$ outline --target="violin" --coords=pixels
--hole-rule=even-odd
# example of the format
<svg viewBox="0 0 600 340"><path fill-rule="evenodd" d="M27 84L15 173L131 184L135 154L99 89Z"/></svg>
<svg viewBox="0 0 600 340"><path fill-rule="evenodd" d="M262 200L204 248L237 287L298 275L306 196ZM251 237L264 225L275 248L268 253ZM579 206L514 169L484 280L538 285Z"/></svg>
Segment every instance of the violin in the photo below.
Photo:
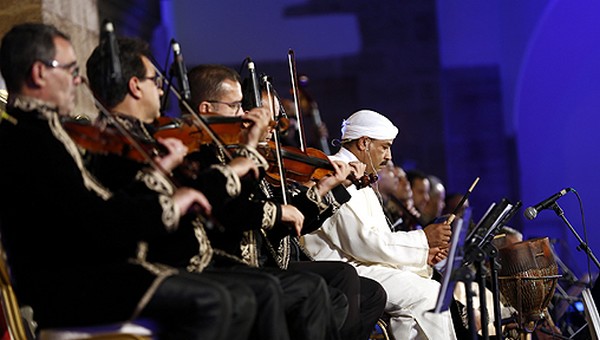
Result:
<svg viewBox="0 0 600 340"><path fill-rule="evenodd" d="M155 128L154 137L164 137L162 138L172 137L180 139L183 144L187 146L190 152L199 150L202 145L213 143L213 137L203 129L193 124L189 117L178 118L164 117L158 118L155 122ZM242 130L244 127L244 123L241 117L235 116L203 115L203 118L224 145L238 145L241 137Z"/></svg>
<svg viewBox="0 0 600 340"><path fill-rule="evenodd" d="M174 137L180 139L188 148L190 152L199 150L200 146L214 142L211 136L201 128L194 125L189 117L178 118L164 117L160 117L156 120L154 137ZM243 119L243 116L222 116L214 114L201 115L214 133L226 147L231 148L237 147L240 143L243 129L250 127L247 121ZM277 126L280 130L289 128L289 120L282 118L277 121L271 120L269 126L272 128Z"/></svg>
<svg viewBox="0 0 600 340"><path fill-rule="evenodd" d="M136 139L132 141L122 134L119 130L114 127L100 124L95 124L87 120L68 118L62 121L63 128L78 145L89 152L103 154L113 154L125 157L132 160L140 162L147 162L147 157L162 156L168 153L168 150L161 144L154 140L150 140L139 136L134 136Z"/></svg>
<svg viewBox="0 0 600 340"><path fill-rule="evenodd" d="M306 183L310 181L317 181L326 176L334 173L335 169L326 154L320 150L315 148L307 148L306 153L297 148L290 146L281 146L281 155L285 161L285 175L286 179L300 183ZM258 150L267 160L269 164L267 171L267 180L273 184L278 186L280 179L279 170L277 167L275 143L269 140L268 142L260 144ZM377 176L372 174L357 177L352 174L347 177L358 189L368 186L377 180Z"/></svg>

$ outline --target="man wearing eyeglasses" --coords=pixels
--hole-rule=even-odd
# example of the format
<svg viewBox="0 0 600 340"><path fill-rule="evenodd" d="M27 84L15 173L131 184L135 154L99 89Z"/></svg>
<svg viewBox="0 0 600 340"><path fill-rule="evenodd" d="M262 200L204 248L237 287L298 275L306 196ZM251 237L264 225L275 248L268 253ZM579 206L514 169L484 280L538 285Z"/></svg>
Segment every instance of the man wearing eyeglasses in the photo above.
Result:
<svg viewBox="0 0 600 340"><path fill-rule="evenodd" d="M227 287L246 286L252 291L257 303L257 314L249 338L283 340L289 339L282 302L281 289L276 278L255 268L249 268L244 272L213 268L210 264L213 254L213 250L206 237L204 227L200 222L191 218L186 218L181 220L178 228L165 237L147 242L148 248L145 259L150 262L157 262L178 268L182 271L189 271L196 276L218 282ZM159 98L163 93L160 76L152 63L148 45L139 39L117 38L124 84L117 84L109 91L103 91L102 85L108 71L105 66L110 60L108 55L102 53L102 44L95 49L87 62L87 72L91 86L101 102L106 103L108 109L134 134L153 141L153 122L160 114ZM182 182L205 193L213 208L217 208L234 197L228 193L232 190L239 194L240 178L247 173L251 177L259 171L253 161L244 157L235 157L226 165L210 168L195 174L195 179L174 178L178 183ZM92 171L110 188L114 190L121 189L134 178L143 178L143 183L156 183L149 176L142 164L124 158L98 154L91 157ZM174 162L162 167L169 173L179 167L187 148L178 140L169 149L173 152ZM227 331L229 339L242 339L248 336L243 328L233 327ZM168 155L158 160L163 164ZM240 310L235 315L241 316L244 312Z"/></svg>
<svg viewBox="0 0 600 340"><path fill-rule="evenodd" d="M272 199L267 200L254 195L254 190L258 187L263 187L264 182L243 181L242 194L222 209L217 208L213 211L225 227L225 232L209 231L208 235L214 247L227 256L214 259L217 266L232 267L242 271L239 264L227 258L235 258L242 262L258 267L277 276L283 287L284 300L289 329L296 339L336 339L348 313L348 304L346 296L337 289L329 289L324 279L314 272L285 270L270 261L279 251L277 243L270 251L264 235L268 232L299 235L304 223L304 216L297 207L291 204L282 204ZM243 95L240 75L234 70L223 65L198 65L188 72L191 93L190 106L197 111L193 114L225 116L242 116L246 119L255 115L263 115L267 118L272 117L267 107L250 108L246 111L239 108ZM255 151L260 138L266 135L267 130L251 124L248 129L243 129L241 141L243 153L252 155L256 160L265 159ZM201 147L199 163L206 165L225 161L218 148L210 145Z"/></svg>
<svg viewBox="0 0 600 340"><path fill-rule="evenodd" d="M46 46L46 50L41 52L33 61L31 57L37 48L30 46L28 50L19 51L24 56L29 54L29 58L18 59L16 56L10 57L12 67L7 66L3 72L8 73L4 77L6 81L8 92L14 94L23 91L25 95L55 104L60 114L66 114L72 111L75 106L76 87L82 82L79 76L79 69L74 51L68 39L59 36ZM27 87L23 89L19 88L10 88L15 85L8 82L8 78L15 79L16 82L21 83L30 80L41 83L31 88ZM25 63L31 63L31 75L20 73Z"/></svg>
<svg viewBox="0 0 600 340"><path fill-rule="evenodd" d="M240 285L224 285L219 282L143 261L138 255L143 249L141 241L168 238L171 230L176 229L194 204L208 211L211 207L202 193L191 188L174 188L171 193L149 191L129 192L109 190L90 173L78 148L62 125L62 121L75 107L75 88L81 84L75 52L68 37L53 26L27 23L15 26L3 37L0 52L0 68L9 92L7 112L16 119L0 124L0 179L0 205L1 239L7 251L15 288L20 304L33 306L35 319L42 330L54 327L85 326L128 321L142 315L160 321L164 338L181 339L230 339L229 334L235 328L237 338L244 339L252 325L256 311L256 300L249 289ZM154 76L153 69L146 69L126 88L139 96L151 92L158 96L159 91L154 82L146 79ZM149 96L142 102L152 111L156 102Z"/></svg>

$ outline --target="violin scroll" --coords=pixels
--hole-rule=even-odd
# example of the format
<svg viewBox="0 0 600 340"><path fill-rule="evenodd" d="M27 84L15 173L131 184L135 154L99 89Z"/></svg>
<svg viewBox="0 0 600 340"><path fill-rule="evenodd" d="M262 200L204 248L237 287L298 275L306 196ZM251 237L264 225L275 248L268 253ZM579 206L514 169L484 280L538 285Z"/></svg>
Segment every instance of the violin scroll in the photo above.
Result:
<svg viewBox="0 0 600 340"><path fill-rule="evenodd" d="M378 180L378 176L374 174L366 174L362 176L358 177L352 174L347 178L358 188L356 189L361 189L366 187L369 186L374 183Z"/></svg>

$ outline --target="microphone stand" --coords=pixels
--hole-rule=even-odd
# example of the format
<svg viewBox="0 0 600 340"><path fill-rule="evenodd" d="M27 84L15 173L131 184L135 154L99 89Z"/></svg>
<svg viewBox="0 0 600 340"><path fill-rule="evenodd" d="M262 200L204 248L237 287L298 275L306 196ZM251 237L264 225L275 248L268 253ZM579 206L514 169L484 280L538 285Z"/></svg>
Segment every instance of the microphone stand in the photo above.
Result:
<svg viewBox="0 0 600 340"><path fill-rule="evenodd" d="M577 247L578 250L584 250L589 258L600 270L600 263L589 247L580 236L565 216L563 209L559 206L557 202L554 202L551 207L555 212L565 223L575 236L579 243ZM594 308L595 306L593 299L589 298L590 304L586 304L586 293L590 294L589 288L587 288L582 292L584 299L584 304L586 311L586 315L587 323L576 331L570 338L571 339L588 326L592 335L593 336L597 330L599 321L597 319L597 308ZM591 285L591 278L590 283Z"/></svg>
<svg viewBox="0 0 600 340"><path fill-rule="evenodd" d="M485 252L480 248L476 248L474 255L474 262L476 270L476 281L478 284L480 304L480 319L481 325L482 339L487 340L489 339L489 335L488 324L489 324L488 311L486 297L486 284L485 279L487 275L487 270L485 266Z"/></svg>
<svg viewBox="0 0 600 340"><path fill-rule="evenodd" d="M497 338L500 339L502 338L502 326L501 311L499 285L498 276L498 272L500 265L497 260L498 254L498 250L492 243L488 243L486 247L485 252L487 255L490 262L491 274L491 288L493 299L493 304L494 319L495 317L494 324Z"/></svg>
<svg viewBox="0 0 600 340"><path fill-rule="evenodd" d="M456 277L456 281L461 281L465 286L466 299L467 321L468 322L467 326L471 336L471 340L478 340L476 328L474 309L473 306L473 296L472 283L474 279L474 274L472 270L468 266L464 266L464 265L457 269L455 273Z"/></svg>
<svg viewBox="0 0 600 340"><path fill-rule="evenodd" d="M580 236L565 216L563 209L555 201L551 207L555 212L565 223L571 231L575 236L579 243L577 247L578 250L584 250L589 258L593 261L599 270L600 268L600 263L593 253L589 247Z"/></svg>

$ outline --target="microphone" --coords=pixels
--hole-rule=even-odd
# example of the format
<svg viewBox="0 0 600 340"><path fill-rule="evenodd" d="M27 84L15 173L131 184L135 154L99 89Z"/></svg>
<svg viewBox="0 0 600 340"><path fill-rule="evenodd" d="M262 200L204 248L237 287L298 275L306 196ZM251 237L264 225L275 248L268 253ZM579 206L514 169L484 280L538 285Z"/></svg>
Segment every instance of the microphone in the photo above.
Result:
<svg viewBox="0 0 600 340"><path fill-rule="evenodd" d="M565 188L539 203L537 205L528 207L524 212L524 216L529 220L532 220L536 218L539 211L549 208L557 200L572 190L572 188Z"/></svg>
<svg viewBox="0 0 600 340"><path fill-rule="evenodd" d="M101 34L102 38L101 39L104 44L108 50L110 56L110 60L109 68L110 70L109 75L110 79L107 86L113 86L122 83L122 71L120 62L119 55L120 54L114 31L114 26L112 22L106 19L103 24L103 28Z"/></svg>
<svg viewBox="0 0 600 340"><path fill-rule="evenodd" d="M258 77L256 71L254 62L248 57L247 59L248 61L247 65L250 76L251 86L252 86L253 102L253 107L260 107L262 106L262 102L261 89L260 89Z"/></svg>
<svg viewBox="0 0 600 340"><path fill-rule="evenodd" d="M179 86L180 93L183 100L189 101L191 98L191 92L188 78L187 74L187 70L184 63L179 43L172 39L171 43L174 55L174 61L171 70L173 72L173 66L176 70L176 77L178 78Z"/></svg>

